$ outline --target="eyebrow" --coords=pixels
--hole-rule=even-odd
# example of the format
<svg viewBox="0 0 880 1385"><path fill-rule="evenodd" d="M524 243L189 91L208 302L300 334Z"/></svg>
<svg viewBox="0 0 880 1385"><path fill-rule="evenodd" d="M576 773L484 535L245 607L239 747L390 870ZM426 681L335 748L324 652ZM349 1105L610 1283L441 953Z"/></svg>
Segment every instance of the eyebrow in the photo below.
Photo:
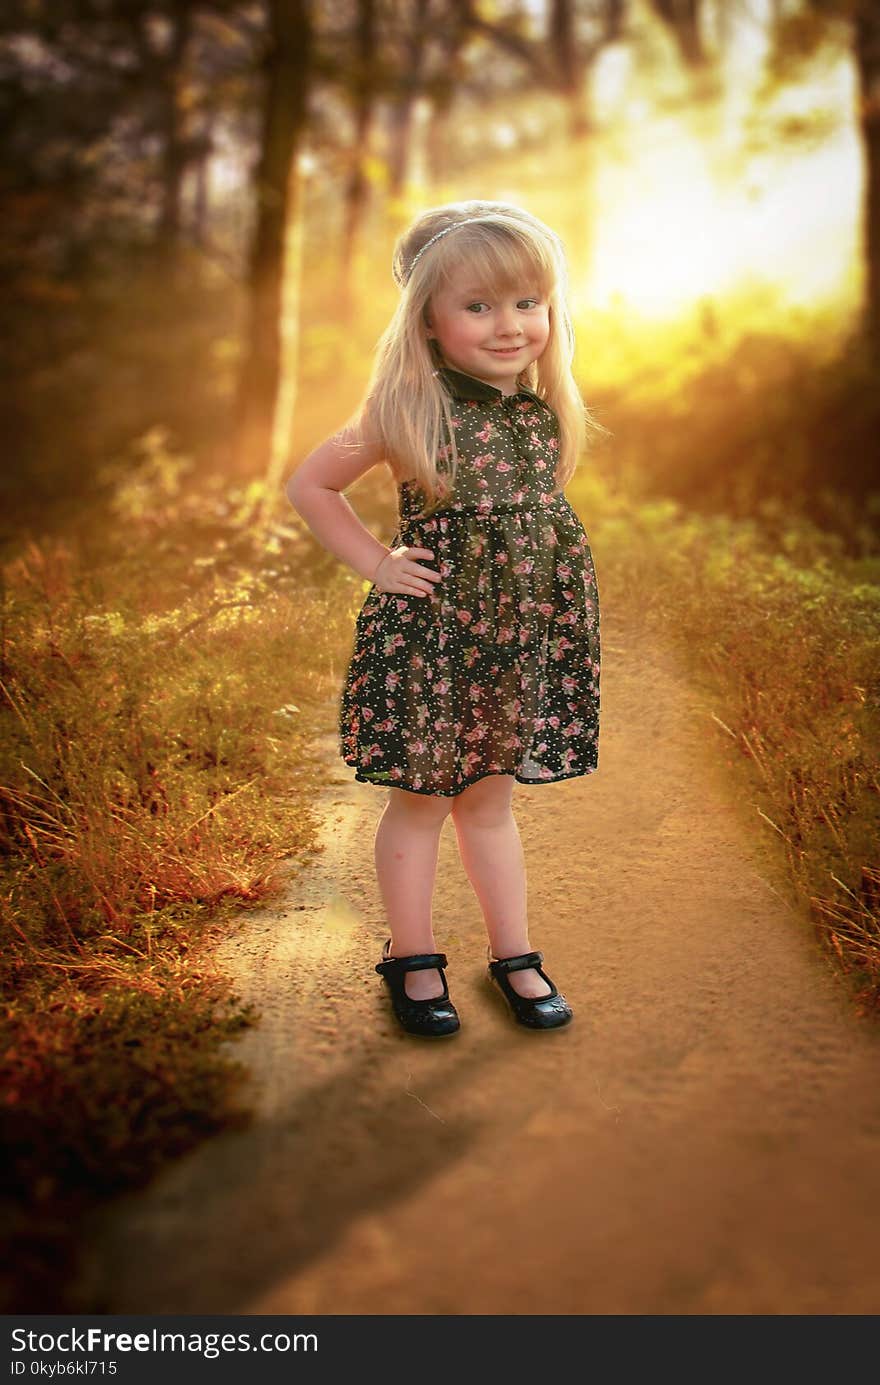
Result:
<svg viewBox="0 0 880 1385"><path fill-rule="evenodd" d="M471 286L458 291L463 296L468 296L468 297L491 294L492 290L485 287ZM540 296L539 290L533 285L531 289L532 296Z"/></svg>

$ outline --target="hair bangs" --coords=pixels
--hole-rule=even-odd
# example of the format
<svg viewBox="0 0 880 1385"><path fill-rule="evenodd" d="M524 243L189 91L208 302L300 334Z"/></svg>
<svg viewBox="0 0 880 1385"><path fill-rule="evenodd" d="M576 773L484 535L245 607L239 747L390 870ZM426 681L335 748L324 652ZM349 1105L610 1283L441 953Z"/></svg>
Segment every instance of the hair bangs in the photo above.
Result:
<svg viewBox="0 0 880 1385"><path fill-rule="evenodd" d="M557 281L558 272L550 246L544 244L536 237L504 225L477 222L462 227L439 242L432 250L436 254L435 277L437 283L451 284L466 263L469 283L494 293L520 289L526 285L549 297Z"/></svg>

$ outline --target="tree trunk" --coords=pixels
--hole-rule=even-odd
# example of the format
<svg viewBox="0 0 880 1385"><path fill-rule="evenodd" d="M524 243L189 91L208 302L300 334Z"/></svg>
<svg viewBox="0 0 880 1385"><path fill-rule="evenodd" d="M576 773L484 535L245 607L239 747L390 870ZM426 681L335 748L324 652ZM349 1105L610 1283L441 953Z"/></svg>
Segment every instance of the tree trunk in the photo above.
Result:
<svg viewBox="0 0 880 1385"><path fill-rule="evenodd" d="M568 112L568 132L571 139L582 140L592 132L592 122L588 107L585 89L585 70L583 62L578 59L574 22L573 0L552 0L549 16L549 44L553 55L558 87L567 104Z"/></svg>
<svg viewBox="0 0 880 1385"><path fill-rule="evenodd" d="M354 136L348 177L344 195L344 217L341 254L342 285L345 292L345 306L350 306L356 246L369 197L369 182L366 171L374 113L374 101L372 67L375 60L376 28L376 0L358 0L353 90Z"/></svg>
<svg viewBox="0 0 880 1385"><path fill-rule="evenodd" d="M192 29L192 9L187 3L177 3L171 12L172 34L169 50L163 66L163 75L160 88L162 133L163 141L161 168L162 199L156 233L158 244L173 248L179 240L181 226L182 190L187 161L184 94L186 78L185 60Z"/></svg>
<svg viewBox="0 0 880 1385"><path fill-rule="evenodd" d="M625 6L626 0L607 0L604 7L605 15L605 42L609 44L621 41L625 36Z"/></svg>
<svg viewBox="0 0 880 1385"><path fill-rule="evenodd" d="M862 0L855 14L855 58L859 79L859 116L865 152L865 190L863 208L863 239L866 273L866 288L864 314L864 327L875 354L880 360L880 13L874 0Z"/></svg>
<svg viewBox="0 0 880 1385"><path fill-rule="evenodd" d="M426 48L423 37L424 28L428 15L428 0L415 0L412 16L405 34L401 35L402 59L400 66L400 86L391 103L389 120L388 197L392 203L401 198L408 184L414 118L415 102L421 90Z"/></svg>
<svg viewBox="0 0 880 1385"><path fill-rule="evenodd" d="M653 0L654 8L657 13L670 29L676 41L682 58L686 65L691 68L702 67L706 62L706 54L701 39L699 27L699 16L700 0Z"/></svg>
<svg viewBox="0 0 880 1385"><path fill-rule="evenodd" d="M303 203L304 199L303 178L296 163L291 172L291 204L284 251L280 313L282 323L279 380L265 482L259 509L258 523L267 524L275 511L284 474L289 465L298 390L302 276L304 233Z"/></svg>
<svg viewBox="0 0 880 1385"><path fill-rule="evenodd" d="M312 35L308 0L269 0L270 48L266 57L261 152L256 180L256 220L249 259L249 313L243 365L238 387L231 468L242 475L265 476L272 470L273 437L281 371L281 311L288 230L299 215L296 157L307 117ZM276 435L275 447L285 445Z"/></svg>
<svg viewBox="0 0 880 1385"><path fill-rule="evenodd" d="M209 181L211 160L214 149L213 133L212 129L213 117L207 116L202 135L195 149L194 182L191 216L191 231L194 243L203 249L209 244L210 203L210 188Z"/></svg>
<svg viewBox="0 0 880 1385"><path fill-rule="evenodd" d="M415 90L407 87L396 95L390 104L388 131L389 136L388 159L388 196L392 201L400 198L407 186L410 161L415 100Z"/></svg>
<svg viewBox="0 0 880 1385"><path fill-rule="evenodd" d="M442 188L450 178L454 165L453 151L450 147L450 117L452 102L452 96L436 94L432 100L425 135L425 155L428 180L436 188Z"/></svg>

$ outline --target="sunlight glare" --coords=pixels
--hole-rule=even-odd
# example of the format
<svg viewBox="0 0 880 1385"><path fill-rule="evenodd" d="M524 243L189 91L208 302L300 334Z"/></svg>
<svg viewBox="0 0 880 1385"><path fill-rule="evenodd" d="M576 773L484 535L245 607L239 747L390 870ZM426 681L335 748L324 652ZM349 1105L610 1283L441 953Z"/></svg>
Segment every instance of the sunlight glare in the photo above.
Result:
<svg viewBox="0 0 880 1385"><path fill-rule="evenodd" d="M724 171L727 160L712 157L712 147L670 119L652 122L650 142L630 145L629 156L600 162L595 175L597 212L591 265L581 289L585 299L603 307L622 300L647 317L668 317L706 294L720 294L757 280L773 282L790 304L807 304L822 299L851 299L858 289L853 270L859 258L859 215L862 175L858 135L852 125L842 126L816 149L781 146L737 160L736 172Z"/></svg>
<svg viewBox="0 0 880 1385"><path fill-rule="evenodd" d="M705 154L680 131L661 148L656 124L651 132L655 137L651 149L634 149L632 162L603 162L596 170L596 205L598 209L592 269L589 276L594 302L606 306L615 295L635 304L647 315L667 315L686 299L697 298L722 283L730 266L725 262L726 215L713 188Z"/></svg>

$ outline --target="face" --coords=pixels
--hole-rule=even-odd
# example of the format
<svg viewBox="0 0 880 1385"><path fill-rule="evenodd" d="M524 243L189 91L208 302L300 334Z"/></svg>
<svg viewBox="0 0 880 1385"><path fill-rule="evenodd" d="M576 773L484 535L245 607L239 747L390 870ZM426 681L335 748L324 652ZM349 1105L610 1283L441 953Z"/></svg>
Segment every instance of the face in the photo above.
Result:
<svg viewBox="0 0 880 1385"><path fill-rule="evenodd" d="M436 339L448 365L492 385L505 394L516 393L519 374L541 356L548 342L550 329L548 300L537 291L537 286L526 282L502 293L491 293L464 270L459 272L451 283L432 295L427 311L428 336Z"/></svg>

